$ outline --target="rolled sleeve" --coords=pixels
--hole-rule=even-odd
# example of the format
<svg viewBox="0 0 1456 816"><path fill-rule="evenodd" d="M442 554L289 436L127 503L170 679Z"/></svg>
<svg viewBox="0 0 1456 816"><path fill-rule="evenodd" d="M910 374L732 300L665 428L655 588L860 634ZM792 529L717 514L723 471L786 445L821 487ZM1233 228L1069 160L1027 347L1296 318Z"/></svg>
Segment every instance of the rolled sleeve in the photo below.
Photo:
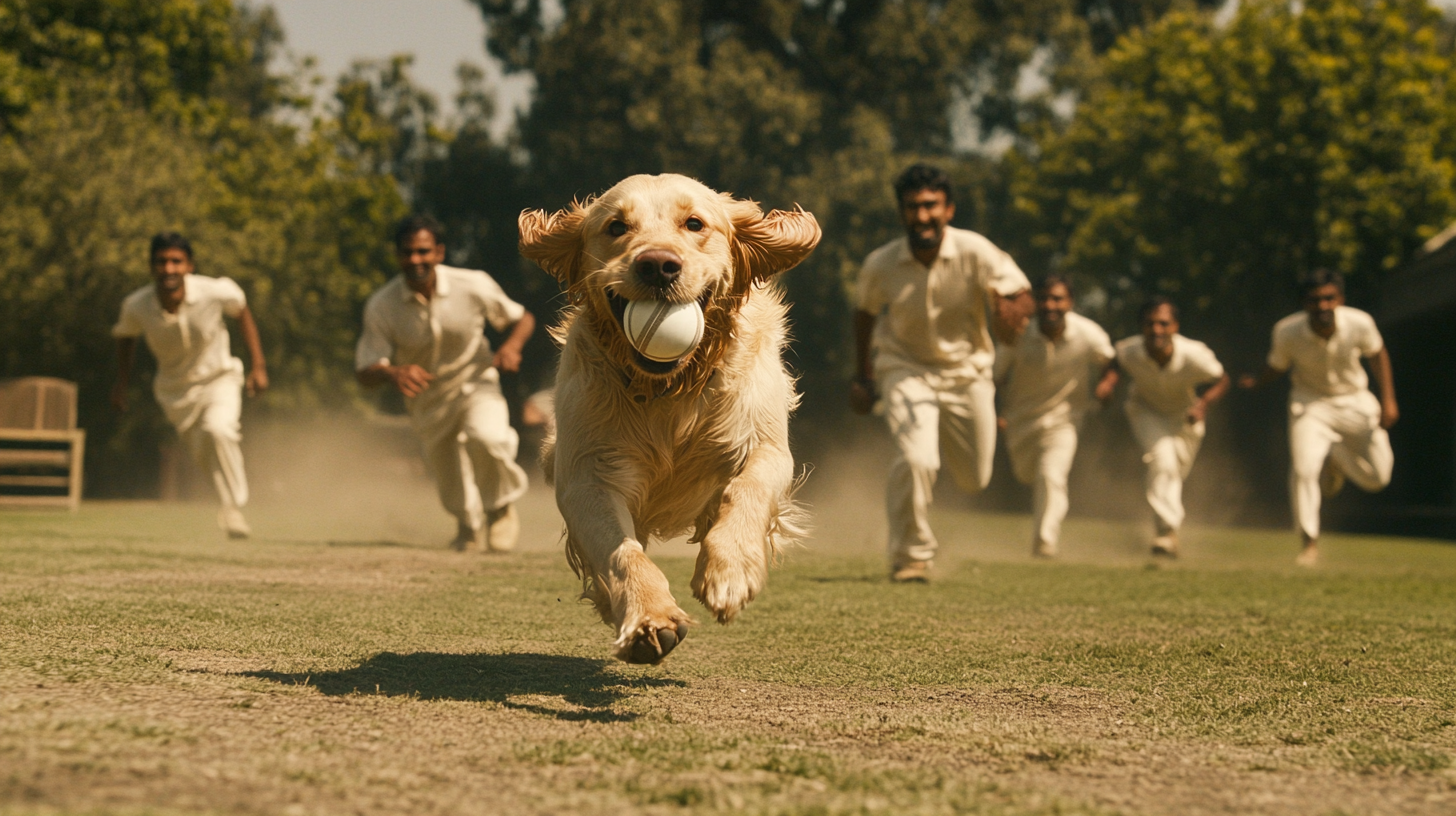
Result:
<svg viewBox="0 0 1456 816"><path fill-rule="evenodd" d="M1270 351L1266 359L1266 363L1270 369L1280 372L1288 371L1292 364L1292 360L1281 333L1276 328L1271 340L1271 346Z"/></svg>
<svg viewBox="0 0 1456 816"><path fill-rule="evenodd" d="M520 320L525 314L525 308L507 295L497 282L487 277L487 282L482 293L484 304L486 321L497 331L503 331Z"/></svg>
<svg viewBox="0 0 1456 816"><path fill-rule="evenodd" d="M112 336L119 339L129 338L133 339L139 337L144 333L142 324L130 308L128 304L124 304L121 310L118 321L111 329Z"/></svg>
<svg viewBox="0 0 1456 816"><path fill-rule="evenodd" d="M218 278L216 284L216 295L221 305L222 311L227 317L236 318L247 308L246 296L242 289L236 282L228 277Z"/></svg>
<svg viewBox="0 0 1456 816"><path fill-rule="evenodd" d="M1031 288L1030 281L1009 254L998 249L995 256L989 264L987 283L988 290L1004 297L1009 297Z"/></svg>
<svg viewBox="0 0 1456 816"><path fill-rule="evenodd" d="M376 364L388 364L394 352L393 345L387 335L383 318L378 312L377 303L371 302L366 308L364 316L364 326L356 348L356 371L362 371Z"/></svg>
<svg viewBox="0 0 1456 816"><path fill-rule="evenodd" d="M1383 338L1376 325L1374 319L1367 316L1364 321L1364 325L1358 339L1358 346L1362 355L1366 357L1372 357L1378 354L1384 347Z"/></svg>

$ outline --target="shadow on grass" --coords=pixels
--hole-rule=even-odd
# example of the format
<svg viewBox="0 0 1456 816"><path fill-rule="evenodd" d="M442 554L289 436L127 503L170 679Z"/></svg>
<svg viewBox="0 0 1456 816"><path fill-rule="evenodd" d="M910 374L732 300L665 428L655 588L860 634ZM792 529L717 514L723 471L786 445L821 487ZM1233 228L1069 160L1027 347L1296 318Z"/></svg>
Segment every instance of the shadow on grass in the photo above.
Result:
<svg viewBox="0 0 1456 816"><path fill-rule="evenodd" d="M486 654L450 654L426 652L407 654L383 652L350 669L316 673L244 672L240 674L285 684L309 685L328 695L372 694L413 697L424 700L449 700L499 703L505 707L573 721L620 722L634 720L638 715L611 710L634 689L685 685L682 681L651 677L629 678L607 671L607 660L528 653ZM555 708L539 704L515 702L510 698L521 695L556 696L572 708Z"/></svg>

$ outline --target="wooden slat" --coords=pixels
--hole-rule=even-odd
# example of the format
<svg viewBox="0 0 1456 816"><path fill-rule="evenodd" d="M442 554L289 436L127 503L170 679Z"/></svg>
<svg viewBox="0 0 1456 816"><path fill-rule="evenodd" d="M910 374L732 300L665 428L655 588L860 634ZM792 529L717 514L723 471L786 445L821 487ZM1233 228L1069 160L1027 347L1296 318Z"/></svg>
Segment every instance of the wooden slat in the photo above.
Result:
<svg viewBox="0 0 1456 816"><path fill-rule="evenodd" d="M70 451L5 449L0 449L0 468L32 466L44 466L66 468L71 464L71 455Z"/></svg>
<svg viewBox="0 0 1456 816"><path fill-rule="evenodd" d="M75 509L69 496L62 495L58 496L25 496L0 494L0 507L59 507Z"/></svg>
<svg viewBox="0 0 1456 816"><path fill-rule="evenodd" d="M36 476L0 475L0 487L52 487L69 489L71 484L70 476Z"/></svg>

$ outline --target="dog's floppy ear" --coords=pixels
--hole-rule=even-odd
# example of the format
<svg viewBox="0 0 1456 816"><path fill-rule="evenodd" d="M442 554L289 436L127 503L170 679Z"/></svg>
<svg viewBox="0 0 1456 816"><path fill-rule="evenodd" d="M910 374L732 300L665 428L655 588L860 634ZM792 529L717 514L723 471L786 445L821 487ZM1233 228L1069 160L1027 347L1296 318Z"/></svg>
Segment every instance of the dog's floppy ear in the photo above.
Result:
<svg viewBox="0 0 1456 816"><path fill-rule="evenodd" d="M580 268L580 257L583 246L581 231L586 212L579 202L574 202L567 208L550 215L543 210L524 210L518 218L519 237L519 250L524 257L534 262L562 283L569 286L575 282Z"/></svg>
<svg viewBox="0 0 1456 816"><path fill-rule="evenodd" d="M735 262L744 284L759 283L800 263L817 246L822 234L814 216L796 205L792 211L774 210L765 215L754 201L735 200L725 196L727 209L734 228L732 247Z"/></svg>

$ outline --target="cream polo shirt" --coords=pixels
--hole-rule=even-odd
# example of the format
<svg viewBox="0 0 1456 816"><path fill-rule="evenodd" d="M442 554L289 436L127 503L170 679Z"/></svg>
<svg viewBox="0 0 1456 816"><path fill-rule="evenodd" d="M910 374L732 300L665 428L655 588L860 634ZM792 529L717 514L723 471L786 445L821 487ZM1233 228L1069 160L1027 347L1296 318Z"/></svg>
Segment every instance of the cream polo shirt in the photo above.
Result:
<svg viewBox="0 0 1456 816"><path fill-rule="evenodd" d="M1047 428L1066 423L1077 423L1090 405L1092 381L1116 355L1108 334L1097 323L1073 311L1066 314L1066 329L1061 338L1054 341L1043 335L1038 322L1034 317L1013 347L1000 347L996 363L997 379L1005 382L1002 389L1004 414L1011 429Z"/></svg>
<svg viewBox="0 0 1456 816"><path fill-rule="evenodd" d="M182 397L190 387L212 381L224 374L242 374L242 362L231 354L229 333L222 318L239 316L246 306L245 294L233 280L189 274L184 279L184 297L175 315L163 309L152 284L137 289L124 299L118 321L112 329L112 336L119 338L144 337L159 366L153 390L164 405Z"/></svg>
<svg viewBox="0 0 1456 816"><path fill-rule="evenodd" d="M407 287L402 275L394 278L369 298L365 306L362 333L356 349L356 371L375 364L418 365L437 377L417 400L458 390L465 383L498 378L489 341L483 336L486 324L500 332L521 319L526 309L510 298L486 272L437 265L434 297L427 299Z"/></svg>
<svg viewBox="0 0 1456 816"><path fill-rule="evenodd" d="M1224 376L1225 370L1210 348L1201 342L1176 334L1172 338L1172 355L1165 366L1160 366L1148 353L1144 339L1140 334L1117 342L1116 351L1119 368L1132 380L1128 401L1140 404L1152 412L1169 416L1183 416L1198 400L1197 387L1217 381Z"/></svg>
<svg viewBox="0 0 1456 816"><path fill-rule="evenodd" d="M1030 288L1029 281L1011 257L981 235L947 226L936 261L928 268L915 259L905 236L876 249L865 260L858 283L858 308L877 317L874 339L876 370L895 368L982 379L991 374L995 353L987 322L992 293L1009 296Z"/></svg>
<svg viewBox="0 0 1456 816"><path fill-rule="evenodd" d="M1279 372L1290 371L1292 383L1290 402L1301 403L1328 397L1346 396L1368 390L1368 378L1360 358L1377 355L1385 345L1372 316L1356 308L1341 306L1335 310L1335 333L1327 340L1317 335L1309 325L1307 313L1300 311L1281 320L1273 328L1271 348L1267 361L1269 367Z"/></svg>

